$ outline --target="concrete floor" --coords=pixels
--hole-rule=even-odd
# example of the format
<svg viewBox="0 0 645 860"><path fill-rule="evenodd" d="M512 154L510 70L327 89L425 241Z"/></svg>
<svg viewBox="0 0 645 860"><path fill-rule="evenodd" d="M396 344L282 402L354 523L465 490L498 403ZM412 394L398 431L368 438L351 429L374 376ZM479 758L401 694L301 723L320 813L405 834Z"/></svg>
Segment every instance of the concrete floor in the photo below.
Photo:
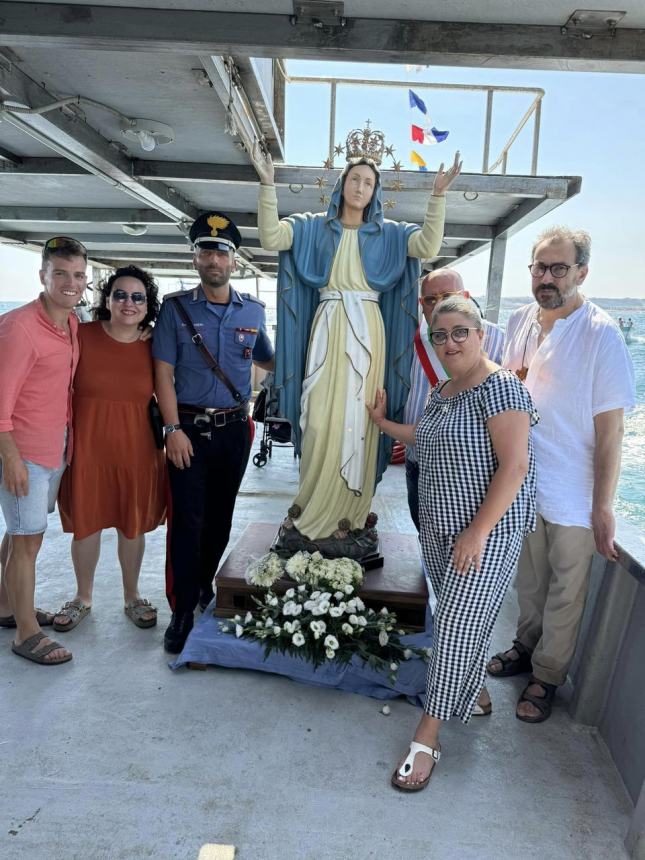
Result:
<svg viewBox="0 0 645 860"><path fill-rule="evenodd" d="M11 631L0 630L0 764L0 859L7 860L90 858L94 860L196 860L203 844L233 844L240 860L334 860L401 857L416 860L621 860L631 804L603 743L594 731L571 722L561 702L548 722L534 727L515 720L513 707L523 679L492 681L493 716L447 724L442 737L444 756L426 792L404 797L389 787L390 773L413 733L421 712L402 701L392 703L390 716L381 715L379 702L351 694L302 686L278 677L223 669L171 672L160 642L169 616L163 586L164 530L150 536L142 574L142 593L160 606L160 626L148 631L136 629L123 615L113 532L106 535L91 614L78 629L60 637L74 652L73 662L61 667L39 667L10 654ZM264 469L249 467L236 512L234 539L250 521L280 521L295 491L298 475L289 449L281 449ZM54 514L38 570L37 605L55 609L74 593L69 544ZM405 502L403 467L390 468L375 500L382 531L412 532ZM515 616L514 596L509 594L492 643L496 649L510 642Z"/></svg>

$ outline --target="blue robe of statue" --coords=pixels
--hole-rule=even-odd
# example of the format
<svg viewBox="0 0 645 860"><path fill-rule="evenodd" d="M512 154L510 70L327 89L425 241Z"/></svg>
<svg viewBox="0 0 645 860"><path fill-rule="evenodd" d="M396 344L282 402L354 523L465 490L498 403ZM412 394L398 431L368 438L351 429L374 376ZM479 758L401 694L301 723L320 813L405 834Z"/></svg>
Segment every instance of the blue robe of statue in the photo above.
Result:
<svg viewBox="0 0 645 860"><path fill-rule="evenodd" d="M289 250L280 252L277 285L276 385L280 414L290 420L297 454L301 452L300 405L309 336L321 289L327 285L343 229L338 216L341 201L342 175L335 184L327 214L296 214L287 219L293 228L293 244ZM384 220L379 177L363 225L359 227L358 237L361 260L366 280L372 289L382 294L379 302L386 336L385 383L388 399L388 418L401 422L408 393L414 336L418 320L418 280L420 272L420 261L407 255L408 240L413 232L420 229L418 225ZM376 481L380 479L391 457L392 439L381 434L377 464Z"/></svg>

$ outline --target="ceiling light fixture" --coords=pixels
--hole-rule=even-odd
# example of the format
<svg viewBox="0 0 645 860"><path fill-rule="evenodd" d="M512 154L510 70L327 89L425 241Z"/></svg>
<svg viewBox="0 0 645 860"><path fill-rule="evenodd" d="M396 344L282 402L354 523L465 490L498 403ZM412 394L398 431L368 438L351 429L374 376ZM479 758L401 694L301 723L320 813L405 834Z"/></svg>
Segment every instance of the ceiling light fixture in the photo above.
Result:
<svg viewBox="0 0 645 860"><path fill-rule="evenodd" d="M126 234L132 236L140 236L144 235L148 232L148 228L146 225L136 224L122 224L122 231Z"/></svg>
<svg viewBox="0 0 645 860"><path fill-rule="evenodd" d="M165 145L173 142L175 138L175 134L174 130L171 126L154 120L139 118L132 118L121 122L121 134L128 140L137 142L145 152L151 152L155 149L157 145Z"/></svg>

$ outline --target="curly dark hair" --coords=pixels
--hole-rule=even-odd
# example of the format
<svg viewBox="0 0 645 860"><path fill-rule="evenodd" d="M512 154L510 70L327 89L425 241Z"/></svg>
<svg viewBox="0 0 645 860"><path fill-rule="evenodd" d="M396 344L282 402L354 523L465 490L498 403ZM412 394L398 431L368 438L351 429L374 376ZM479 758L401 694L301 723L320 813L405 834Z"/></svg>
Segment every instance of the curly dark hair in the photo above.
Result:
<svg viewBox="0 0 645 860"><path fill-rule="evenodd" d="M94 315L96 320L110 320L111 314L107 307L107 300L111 293L115 281L122 277L130 277L135 278L141 282L145 289L147 300L147 311L145 316L138 328L142 330L155 321L160 311L160 303L158 297L158 287L152 275L148 272L134 265L128 265L115 270L111 276L99 285L100 298L99 303L94 309Z"/></svg>

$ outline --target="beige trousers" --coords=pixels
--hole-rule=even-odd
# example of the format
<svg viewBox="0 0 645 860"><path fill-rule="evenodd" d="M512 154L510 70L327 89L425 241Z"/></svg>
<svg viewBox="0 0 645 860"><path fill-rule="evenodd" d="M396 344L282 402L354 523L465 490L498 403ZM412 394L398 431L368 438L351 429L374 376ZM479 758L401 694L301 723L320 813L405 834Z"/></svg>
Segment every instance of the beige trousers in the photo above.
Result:
<svg viewBox="0 0 645 860"><path fill-rule="evenodd" d="M532 653L533 675L548 684L560 685L564 683L574 652L587 594L591 561L596 547L592 530L584 527L559 525L548 522L538 514L536 531L525 538L518 564L517 588L520 611L516 639Z"/></svg>

